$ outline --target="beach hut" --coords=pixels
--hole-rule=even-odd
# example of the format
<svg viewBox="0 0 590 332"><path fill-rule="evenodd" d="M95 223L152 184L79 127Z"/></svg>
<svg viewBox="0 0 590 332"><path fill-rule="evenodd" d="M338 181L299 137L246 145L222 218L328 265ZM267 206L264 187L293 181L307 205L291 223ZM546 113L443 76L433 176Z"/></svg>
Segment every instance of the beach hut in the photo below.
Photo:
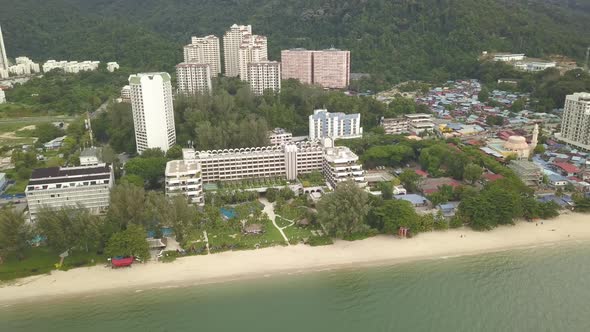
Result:
<svg viewBox="0 0 590 332"><path fill-rule="evenodd" d="M264 232L263 227L261 224L250 224L245 226L243 232L246 234L261 234Z"/></svg>

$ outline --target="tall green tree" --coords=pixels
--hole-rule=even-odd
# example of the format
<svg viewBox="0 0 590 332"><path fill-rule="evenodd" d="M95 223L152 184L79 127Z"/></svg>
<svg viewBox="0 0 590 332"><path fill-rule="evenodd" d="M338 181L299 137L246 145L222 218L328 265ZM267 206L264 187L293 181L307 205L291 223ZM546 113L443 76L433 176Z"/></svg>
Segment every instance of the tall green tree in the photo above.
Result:
<svg viewBox="0 0 590 332"><path fill-rule="evenodd" d="M46 238L47 245L57 251L63 251L71 249L88 251L92 248L96 248L98 244L99 238L100 220L95 216L91 215L88 210L80 207L75 208L69 207L54 209L44 208L38 213L35 225L37 231Z"/></svg>
<svg viewBox="0 0 590 332"><path fill-rule="evenodd" d="M480 166L473 163L469 163L469 164L465 166L464 170L463 177L466 181L470 181L472 185L473 184L478 181L481 177L483 173L483 169Z"/></svg>
<svg viewBox="0 0 590 332"><path fill-rule="evenodd" d="M126 230L113 234L109 240L105 249L105 254L111 257L115 257L119 256L126 257L133 256L143 261L147 260L150 256L149 251L149 245L146 239L146 231L141 226L135 225L130 225Z"/></svg>
<svg viewBox="0 0 590 332"><path fill-rule="evenodd" d="M353 234L368 229L365 220L369 210L367 193L361 189L352 181L347 181L339 184L334 192L323 196L318 205L318 220L325 228L331 236L342 237L349 236Z"/></svg>
<svg viewBox="0 0 590 332"><path fill-rule="evenodd" d="M28 241L30 241L32 237L31 228L25 219L24 214L9 206L0 209L0 263L3 259L2 258L14 253L20 259L24 258L24 252L29 245Z"/></svg>

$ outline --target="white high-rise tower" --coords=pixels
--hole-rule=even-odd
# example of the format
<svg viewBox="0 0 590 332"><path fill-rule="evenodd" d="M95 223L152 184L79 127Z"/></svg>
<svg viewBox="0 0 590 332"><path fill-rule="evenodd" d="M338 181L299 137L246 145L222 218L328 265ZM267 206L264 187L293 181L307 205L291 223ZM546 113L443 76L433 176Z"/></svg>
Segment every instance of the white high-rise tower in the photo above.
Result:
<svg viewBox="0 0 590 332"><path fill-rule="evenodd" d="M242 44L243 38L247 35L252 35L252 30L251 25L240 25L234 24L225 34L223 38L224 57L225 65L225 76L231 77L235 77L239 75L239 49Z"/></svg>
<svg viewBox="0 0 590 332"><path fill-rule="evenodd" d="M238 50L238 65L239 75L242 81L248 81L248 64L253 63L264 61L268 59L267 52L267 39L265 36L253 35L245 35L240 46Z"/></svg>
<svg viewBox="0 0 590 332"><path fill-rule="evenodd" d="M165 152L176 143L171 80L170 74L163 72L158 73L141 73L129 76L129 82L131 90L131 101L133 114L137 151L139 154L145 150L151 148L159 148Z"/></svg>
<svg viewBox="0 0 590 332"><path fill-rule="evenodd" d="M8 70L9 66L9 65L5 48L2 32L1 27L0 28L0 69L7 70Z"/></svg>
<svg viewBox="0 0 590 332"><path fill-rule="evenodd" d="M220 51L219 38L218 37L211 35L203 37L191 37L191 44L184 46L184 62L189 63L194 63L209 64L211 70L210 74L214 77L221 73Z"/></svg>

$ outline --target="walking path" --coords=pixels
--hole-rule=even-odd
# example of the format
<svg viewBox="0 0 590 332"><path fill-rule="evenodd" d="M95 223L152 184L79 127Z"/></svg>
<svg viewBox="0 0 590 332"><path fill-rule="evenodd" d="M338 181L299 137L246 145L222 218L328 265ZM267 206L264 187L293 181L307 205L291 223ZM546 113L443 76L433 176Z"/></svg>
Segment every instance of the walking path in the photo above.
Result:
<svg viewBox="0 0 590 332"><path fill-rule="evenodd" d="M272 222L274 226L280 233L284 239L288 247L289 246L290 246L289 240L283 231L283 228L279 227L276 223L275 218L276 220L276 214L275 216L273 204L269 202L266 198L259 198L260 202L264 205L264 209L263 210L268 216Z"/></svg>
<svg viewBox="0 0 590 332"><path fill-rule="evenodd" d="M206 247L208 254L210 254L210 250L209 245L207 232L205 231L203 231L204 238L205 244L206 242Z"/></svg>

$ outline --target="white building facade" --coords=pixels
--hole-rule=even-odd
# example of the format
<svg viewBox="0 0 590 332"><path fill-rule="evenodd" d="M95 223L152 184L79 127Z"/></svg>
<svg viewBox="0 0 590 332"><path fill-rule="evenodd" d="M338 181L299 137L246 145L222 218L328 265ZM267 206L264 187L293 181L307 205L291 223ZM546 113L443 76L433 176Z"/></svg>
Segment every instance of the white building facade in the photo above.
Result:
<svg viewBox="0 0 590 332"><path fill-rule="evenodd" d="M352 180L360 187L365 187L367 184L364 176L364 172L360 163L358 156L346 147L327 147L324 153L324 157L323 172L328 185L332 188L336 188L338 184L345 181Z"/></svg>
<svg viewBox="0 0 590 332"><path fill-rule="evenodd" d="M4 91L0 88L0 104L6 103L6 99Z"/></svg>
<svg viewBox="0 0 590 332"><path fill-rule="evenodd" d="M225 76L231 77L235 77L239 76L239 50L245 36L253 34L251 25L241 25L233 24L230 28L224 35L223 40L225 71Z"/></svg>
<svg viewBox="0 0 590 332"><path fill-rule="evenodd" d="M188 63L192 62L196 63L207 64L210 66L210 72L211 78L221 73L221 66L220 49L219 38L213 35L203 37L196 37L194 35L191 39L191 44L186 45L184 48L184 62Z"/></svg>
<svg viewBox="0 0 590 332"><path fill-rule="evenodd" d="M292 133L285 130L285 129L280 128L276 128L271 131L269 131L268 136L269 141L271 145L278 146L293 142L293 137Z"/></svg>
<svg viewBox="0 0 590 332"><path fill-rule="evenodd" d="M172 96L171 78L169 74L164 72L157 73L141 73L129 76L129 83L131 90L131 100L137 149L138 154L149 148L159 148L165 152L176 143L173 103Z"/></svg>
<svg viewBox="0 0 590 332"><path fill-rule="evenodd" d="M335 113L331 113L324 109L314 110L314 114L309 116L309 136L310 140L314 140L318 139L327 138L337 139L356 138L362 137L362 128L360 125L360 114L346 114L339 112Z"/></svg>
<svg viewBox="0 0 590 332"><path fill-rule="evenodd" d="M560 140L566 143L588 151L590 151L590 93L582 92L584 93L575 93L571 95L567 95L565 100L564 111L562 118L561 134L557 136Z"/></svg>
<svg viewBox="0 0 590 332"><path fill-rule="evenodd" d="M107 71L112 72L119 69L120 67L118 63L116 62L108 62L107 65Z"/></svg>
<svg viewBox="0 0 590 332"><path fill-rule="evenodd" d="M346 147L334 147L331 139L327 139L322 142L316 141L293 143L276 146L206 151L196 151L192 149L183 149L184 164L198 164L200 168L202 183L211 183L249 179L270 178L283 178L291 181L297 179L300 174L306 174L316 171L323 172L327 180L327 184L333 188L340 182L351 179L361 186L365 186L364 173L356 155ZM169 163L170 168L174 169L178 165ZM176 174L175 172L171 172L167 174Z"/></svg>
<svg viewBox="0 0 590 332"><path fill-rule="evenodd" d="M520 54L502 53L497 53L493 55L494 57L494 61L508 62L519 61L524 60L525 56L525 54Z"/></svg>
<svg viewBox="0 0 590 332"><path fill-rule="evenodd" d="M8 72L9 64L6 51L2 32L2 31L0 26L0 70L4 70Z"/></svg>
<svg viewBox="0 0 590 332"><path fill-rule="evenodd" d="M179 93L192 95L199 94L210 94L212 90L211 75L211 68L209 64L185 62L177 65L176 67L178 91Z"/></svg>
<svg viewBox="0 0 590 332"><path fill-rule="evenodd" d="M110 192L114 182L114 175L112 167L108 164L100 164L102 165L75 167L58 167L35 169L25 191L30 215L31 221L35 221L40 210L44 208L49 208L53 209L65 207L75 207L80 206L88 210L94 214L105 213L110 204Z"/></svg>
<svg viewBox="0 0 590 332"><path fill-rule="evenodd" d="M248 80L249 64L264 61L268 59L267 48L267 38L263 36L247 34L243 36L242 43L238 50L238 69L241 80L246 81Z"/></svg>
<svg viewBox="0 0 590 332"><path fill-rule="evenodd" d="M255 62L247 64L247 81L249 82L251 90L255 95L263 95L266 90L270 90L276 93L280 92L281 86L281 70L280 63L275 61L263 61L259 62Z"/></svg>
<svg viewBox="0 0 590 332"><path fill-rule="evenodd" d="M67 73L78 73L82 71L93 71L97 70L100 64L100 61L84 61L80 62L76 61L63 61L49 60L43 64L42 68L44 73L46 73L54 69L60 69Z"/></svg>
<svg viewBox="0 0 590 332"><path fill-rule="evenodd" d="M165 189L166 195L170 197L180 195L186 196L190 203L202 206L204 205L204 201L200 165L198 162L182 160L176 160L167 162L165 173Z"/></svg>

